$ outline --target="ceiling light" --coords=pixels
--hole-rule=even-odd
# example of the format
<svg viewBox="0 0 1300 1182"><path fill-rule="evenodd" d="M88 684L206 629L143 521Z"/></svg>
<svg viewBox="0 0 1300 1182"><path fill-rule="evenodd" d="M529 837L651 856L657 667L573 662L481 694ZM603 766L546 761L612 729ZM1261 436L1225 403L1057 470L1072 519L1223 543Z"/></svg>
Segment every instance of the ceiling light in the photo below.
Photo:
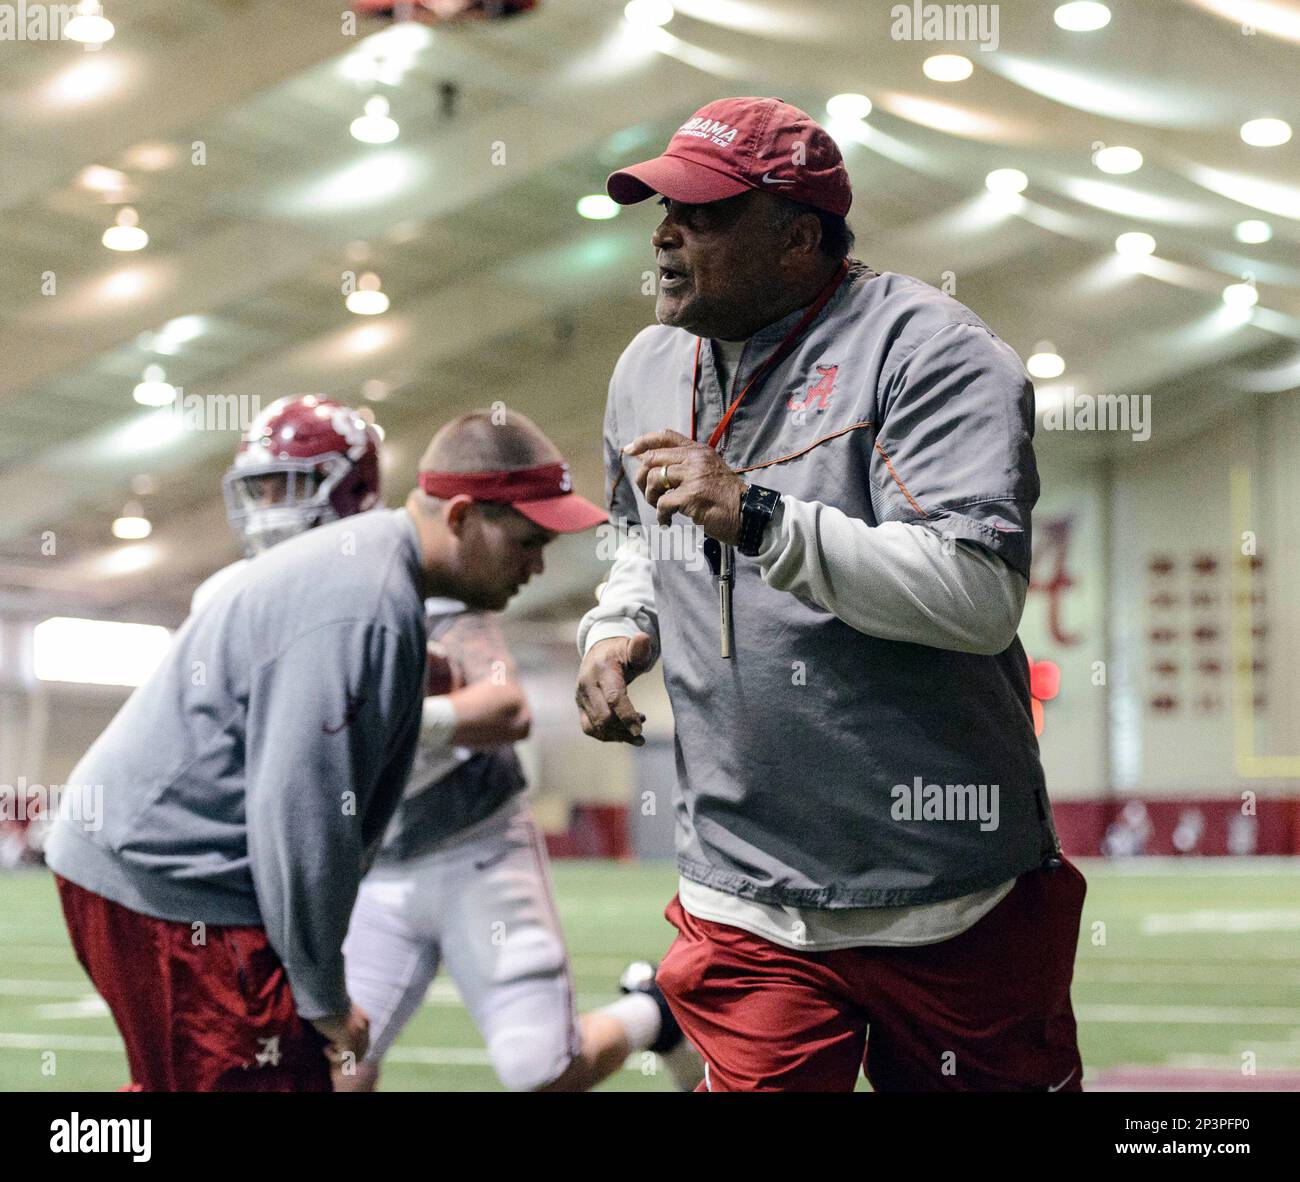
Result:
<svg viewBox="0 0 1300 1182"><path fill-rule="evenodd" d="M343 352L350 355L363 355L377 351L389 345L393 339L393 333L385 321L356 327L348 332L342 339L340 343Z"/></svg>
<svg viewBox="0 0 1300 1182"><path fill-rule="evenodd" d="M150 345L152 351L168 355L175 355L179 350L179 346L201 336L206 329L207 321L203 316L191 314L175 318L165 323L160 331L154 335Z"/></svg>
<svg viewBox="0 0 1300 1182"><path fill-rule="evenodd" d="M618 215L620 206L605 194L592 194L582 197L576 204L577 211L582 217L593 220L608 220Z"/></svg>
<svg viewBox="0 0 1300 1182"><path fill-rule="evenodd" d="M674 6L666 0L629 0L624 9L624 17L630 24L652 27L662 27L671 21L675 14Z"/></svg>
<svg viewBox="0 0 1300 1182"><path fill-rule="evenodd" d="M932 56L926 59L922 68L925 75L932 80L942 82L955 82L965 80L973 73L973 65L969 58L954 54L942 54Z"/></svg>
<svg viewBox="0 0 1300 1182"><path fill-rule="evenodd" d="M119 210L116 216L115 225L105 230L101 240L105 247L118 251L135 251L143 248L149 241L148 234L138 226L138 214L134 208L128 206Z"/></svg>
<svg viewBox="0 0 1300 1182"><path fill-rule="evenodd" d="M1135 257L1151 255L1156 247L1156 241L1150 234L1143 232L1127 232L1118 236L1115 241L1115 249L1121 255L1128 257Z"/></svg>
<svg viewBox="0 0 1300 1182"><path fill-rule="evenodd" d="M1134 148L1124 146L1102 147L1093 155L1093 162L1098 169L1109 174L1126 174L1136 171L1142 166L1143 160L1142 154Z"/></svg>
<svg viewBox="0 0 1300 1182"><path fill-rule="evenodd" d="M111 39L115 32L113 24L102 15L102 6L95 0L83 0L77 5L76 14L65 25L63 31L66 38L83 43L100 45Z"/></svg>
<svg viewBox="0 0 1300 1182"><path fill-rule="evenodd" d="M152 523L143 515L143 511L138 502L129 502L123 509L122 514L114 520L111 527L114 537L122 540L137 541L148 537L152 532Z"/></svg>
<svg viewBox="0 0 1300 1182"><path fill-rule="evenodd" d="M81 106L101 98L120 86L126 76L126 70L122 61L103 57L89 57L61 71L44 89L42 100L57 108Z"/></svg>
<svg viewBox="0 0 1300 1182"><path fill-rule="evenodd" d="M412 20L405 20L367 38L365 44L370 50L379 55L413 55L433 44L434 34L424 25Z"/></svg>
<svg viewBox="0 0 1300 1182"><path fill-rule="evenodd" d="M1058 27L1068 31L1085 32L1096 31L1108 25L1111 18L1110 10L1105 4L1091 0L1074 0L1074 2L1063 4L1057 7L1054 13L1054 20Z"/></svg>
<svg viewBox="0 0 1300 1182"><path fill-rule="evenodd" d="M345 305L349 311L359 315L374 315L384 313L390 305L389 297L380 290L380 279L374 272L366 272L357 279L357 288L346 297Z"/></svg>
<svg viewBox="0 0 1300 1182"><path fill-rule="evenodd" d="M135 459L143 455L169 448L176 444L185 434L185 424L183 416L166 409L153 409L137 415L112 431L104 440L102 446L104 454L112 459L125 458Z"/></svg>
<svg viewBox="0 0 1300 1182"><path fill-rule="evenodd" d="M867 96L857 93L842 93L831 97L826 104L826 109L829 116L834 119L853 120L866 118L872 110L872 101Z"/></svg>
<svg viewBox="0 0 1300 1182"><path fill-rule="evenodd" d="M1005 168L992 171L986 176L985 183L987 189L992 192L1000 194L1018 194L1023 192L1028 184L1028 177L1023 171L1012 168Z"/></svg>
<svg viewBox="0 0 1300 1182"><path fill-rule="evenodd" d="M116 192L127 187L128 179L124 172L98 165L89 165L82 169L77 178L77 184L82 188L93 192L106 193Z"/></svg>
<svg viewBox="0 0 1300 1182"><path fill-rule="evenodd" d="M1292 130L1288 123L1279 118L1255 118L1242 125L1240 132L1242 140L1248 145L1260 147L1270 147L1282 145L1291 140Z"/></svg>
<svg viewBox="0 0 1300 1182"><path fill-rule="evenodd" d="M145 368L142 381L133 388L133 398L139 404L152 407L166 406L175 402L177 394L176 388L167 382L165 372L161 366L151 364Z"/></svg>
<svg viewBox="0 0 1300 1182"><path fill-rule="evenodd" d="M148 172L162 171L174 165L178 156L178 151L173 145L159 142L145 142L137 145L127 151L122 158L124 163L129 167Z"/></svg>
<svg viewBox="0 0 1300 1182"><path fill-rule="evenodd" d="M1263 220L1249 219L1236 224L1234 233L1237 241L1248 244L1258 244L1268 242L1273 236L1272 226Z"/></svg>
<svg viewBox="0 0 1300 1182"><path fill-rule="evenodd" d="M389 115L390 106L387 99L382 96L376 95L367 100L364 107L365 114L353 120L350 127L352 136L362 142L376 144L388 143L396 139L399 133L399 126Z"/></svg>
<svg viewBox="0 0 1300 1182"><path fill-rule="evenodd" d="M1230 307L1242 309L1254 307L1258 301L1258 292L1253 284L1245 283L1240 283L1224 287L1222 294L1223 302Z"/></svg>
<svg viewBox="0 0 1300 1182"><path fill-rule="evenodd" d="M122 300L133 298L142 294L155 282L153 277L139 267L121 269L107 276L99 286L99 291L105 299Z"/></svg>
<svg viewBox="0 0 1300 1182"><path fill-rule="evenodd" d="M1052 379L1058 377L1064 372L1065 366L1064 360L1055 350L1055 346L1049 341L1043 340L1034 345L1034 351L1027 360L1026 367L1031 376L1040 379Z"/></svg>

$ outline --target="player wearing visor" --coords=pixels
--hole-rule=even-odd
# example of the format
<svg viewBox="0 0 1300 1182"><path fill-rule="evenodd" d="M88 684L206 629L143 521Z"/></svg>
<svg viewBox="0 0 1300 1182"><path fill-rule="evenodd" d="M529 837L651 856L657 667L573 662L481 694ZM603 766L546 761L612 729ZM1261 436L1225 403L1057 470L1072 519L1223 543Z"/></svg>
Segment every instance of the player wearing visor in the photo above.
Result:
<svg viewBox="0 0 1300 1182"><path fill-rule="evenodd" d="M541 551L557 534L591 528L606 515L574 492L559 454L533 423L515 414L485 430L483 422L458 420L443 436L453 454L479 453L497 488L444 489L436 501L417 488L399 510L359 511L378 502L377 437L359 415L322 399L304 398L270 408L245 442L231 487L241 533L249 528L261 553L209 591L148 680L136 690L72 773L74 782L104 785L104 807L95 828L62 817L53 828L46 850L77 956L109 1007L125 1042L132 1083L144 1090L330 1090L330 1064L343 1071L364 1059L369 1043L369 1018L349 993L342 946L361 880L402 801L421 735L428 668L426 602L454 597L473 609L498 610L542 567ZM295 525L304 532L265 547ZM519 470L533 469L521 490Z"/></svg>

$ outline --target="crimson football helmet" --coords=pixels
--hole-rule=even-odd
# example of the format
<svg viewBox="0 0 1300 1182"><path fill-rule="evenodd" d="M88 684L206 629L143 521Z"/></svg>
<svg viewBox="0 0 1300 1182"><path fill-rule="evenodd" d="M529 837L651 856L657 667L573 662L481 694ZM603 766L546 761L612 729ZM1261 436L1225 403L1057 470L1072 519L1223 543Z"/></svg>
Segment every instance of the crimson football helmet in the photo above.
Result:
<svg viewBox="0 0 1300 1182"><path fill-rule="evenodd" d="M280 398L259 414L245 434L233 465L223 477L223 490L229 523L250 558L283 540L321 524L369 510L380 502L381 486L378 447L380 438L376 428L354 409L319 395Z"/></svg>

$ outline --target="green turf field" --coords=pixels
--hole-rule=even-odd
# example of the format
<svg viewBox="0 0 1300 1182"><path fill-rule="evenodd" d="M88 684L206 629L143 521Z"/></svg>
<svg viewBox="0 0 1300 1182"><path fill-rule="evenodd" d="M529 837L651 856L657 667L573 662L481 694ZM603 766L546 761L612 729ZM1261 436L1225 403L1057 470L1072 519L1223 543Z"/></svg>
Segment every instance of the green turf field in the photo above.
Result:
<svg viewBox="0 0 1300 1182"><path fill-rule="evenodd" d="M1114 1069L1136 1067L1218 1071L1240 1076L1244 1054L1253 1054L1257 1072L1300 1072L1300 859L1153 861L1123 865L1081 862L1089 881L1074 989L1087 1083L1103 1083ZM0 877L0 1090L113 1089L128 1078L115 1027L70 953L51 878L41 871ZM574 969L579 1007L592 1008L615 998L617 976L629 959L658 959L673 933L660 914L676 878L672 866L561 862L552 868ZM495 1090L497 1086L476 1031L448 983L440 979L387 1061L382 1087L414 1090ZM615 1090L669 1090L668 1078L637 1059L603 1086Z"/></svg>

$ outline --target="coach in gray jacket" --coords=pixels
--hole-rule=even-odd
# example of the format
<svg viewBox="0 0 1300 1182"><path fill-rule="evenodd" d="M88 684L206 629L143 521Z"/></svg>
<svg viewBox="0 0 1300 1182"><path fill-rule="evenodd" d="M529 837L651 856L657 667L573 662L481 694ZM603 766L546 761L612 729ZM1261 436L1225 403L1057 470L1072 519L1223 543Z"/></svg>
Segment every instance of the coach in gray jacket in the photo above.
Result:
<svg viewBox="0 0 1300 1182"><path fill-rule="evenodd" d="M876 272L850 256L850 183L834 140L804 112L772 98L712 102L680 127L662 156L611 175L609 195L626 205L658 194L665 213L651 240L660 272L655 325L641 332L616 364L605 412L605 447L613 517L628 529L599 603L581 623L578 701L583 731L604 741L644 742L625 686L661 654L676 727L679 892L667 913L680 932L657 977L685 1032L705 1057L712 1089L851 1090L863 1063L876 1089L1077 1089L1081 1072L1068 993L1084 883L1059 854L1031 719L1027 661L1015 633L1028 587L1031 511L1039 492L1032 446L1033 391L1018 357L969 309L910 276Z"/></svg>
<svg viewBox="0 0 1300 1182"><path fill-rule="evenodd" d="M78 957L109 1005L126 1044L133 1084L145 1090L329 1090L329 1062L365 1054L368 1021L347 996L341 947L362 873L401 797L420 732L426 668L425 597L448 596L487 610L499 610L542 566L541 549L559 534L603 522L605 513L573 493L568 470L554 445L524 416L474 412L449 424L454 462L422 473L404 508L360 513L286 541L240 571L185 623L158 669L131 697L71 775L72 783L103 785L104 825L93 831L61 819L46 846Z"/></svg>

